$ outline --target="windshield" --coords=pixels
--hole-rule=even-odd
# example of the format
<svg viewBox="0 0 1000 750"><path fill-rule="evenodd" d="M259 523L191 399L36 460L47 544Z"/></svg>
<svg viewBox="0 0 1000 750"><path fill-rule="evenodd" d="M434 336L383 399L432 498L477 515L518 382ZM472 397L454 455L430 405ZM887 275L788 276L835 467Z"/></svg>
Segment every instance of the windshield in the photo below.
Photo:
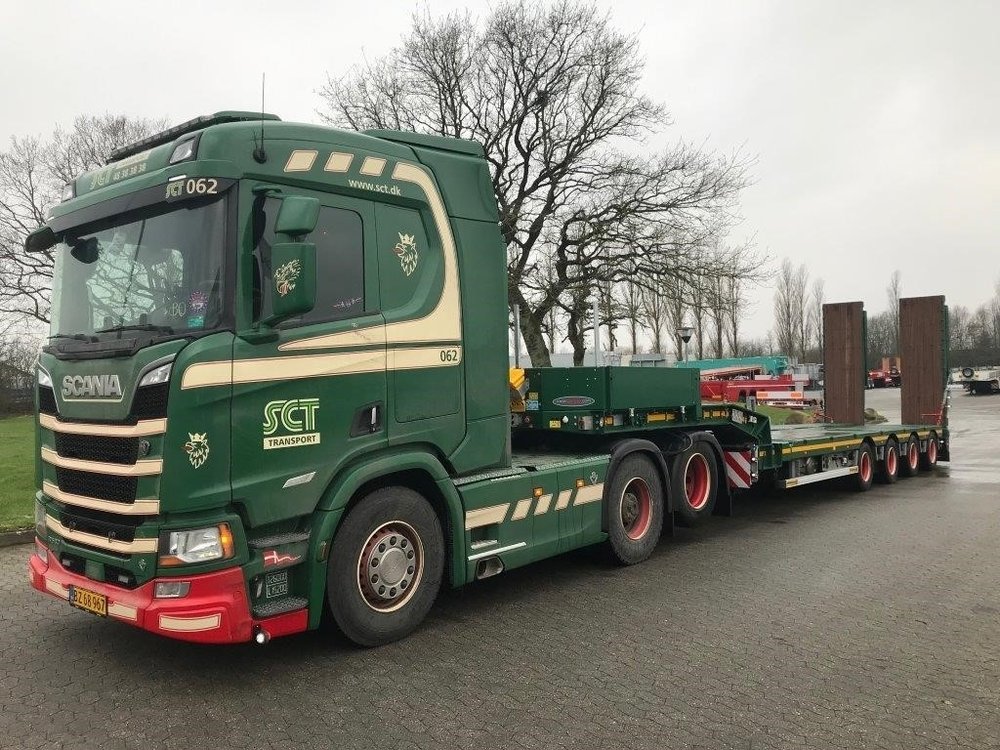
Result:
<svg viewBox="0 0 1000 750"><path fill-rule="evenodd" d="M98 223L79 232L67 231L63 242L57 246L53 282L51 336L90 335L143 329L167 335L216 328L221 323L226 198L182 206L154 209Z"/></svg>

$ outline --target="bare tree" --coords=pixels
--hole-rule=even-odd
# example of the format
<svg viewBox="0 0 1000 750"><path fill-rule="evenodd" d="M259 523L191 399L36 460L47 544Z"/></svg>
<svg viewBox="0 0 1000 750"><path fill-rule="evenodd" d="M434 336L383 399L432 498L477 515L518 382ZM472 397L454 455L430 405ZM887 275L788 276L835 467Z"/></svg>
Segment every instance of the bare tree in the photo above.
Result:
<svg viewBox="0 0 1000 750"><path fill-rule="evenodd" d="M35 364L37 360L39 345L38 339L27 335L6 333L0 339L0 414L5 414L30 411L33 404L33 387L35 380Z"/></svg>
<svg viewBox="0 0 1000 750"><path fill-rule="evenodd" d="M668 309L669 301L663 289L664 284L662 274L652 274L649 280L649 285L642 287L642 305L643 325L649 332L652 339L652 346L655 353L664 354L664 328L668 323L669 314Z"/></svg>
<svg viewBox="0 0 1000 750"><path fill-rule="evenodd" d="M886 291L889 306L888 311L889 317L888 319L890 327L889 332L889 339L887 343L888 351L885 356L894 356L898 354L899 348L899 302L901 295L901 274L899 270L895 270L892 275Z"/></svg>
<svg viewBox="0 0 1000 750"><path fill-rule="evenodd" d="M638 354L638 337L643 317L644 301L644 291L642 286L633 279L629 279L621 283L621 307L622 317L628 328L632 355Z"/></svg>
<svg viewBox="0 0 1000 750"><path fill-rule="evenodd" d="M726 310L728 302L726 293L727 279L717 278L708 279L706 287L706 303L705 310L707 319L711 322L711 333L712 355L717 358L724 356L724 344L727 321Z"/></svg>
<svg viewBox="0 0 1000 750"><path fill-rule="evenodd" d="M727 325L727 338L730 352L733 357L745 356L743 351L739 333L740 324L747 311L747 302L745 288L745 279L735 277L724 280L726 302L725 309L725 318Z"/></svg>
<svg viewBox="0 0 1000 750"><path fill-rule="evenodd" d="M808 282L808 271L803 264L796 270L790 260L786 258L782 263L779 273L774 300L774 328L775 342L780 352L789 356L798 356L804 359L808 328L806 306L806 290Z"/></svg>
<svg viewBox="0 0 1000 750"><path fill-rule="evenodd" d="M496 5L479 23L469 15L417 15L403 43L386 56L355 67L342 77L328 79L321 92L326 102L325 119L357 129L390 128L476 139L485 149L500 213L500 230L508 248L508 301L520 305L522 334L533 364L548 365L549 358L542 333L544 320L554 307L577 308L580 292L654 268L685 276L749 274L744 260L712 256L707 267L700 251L731 219L739 191L747 183L747 161L738 155L716 156L682 143L656 154L639 148L640 139L670 123L666 109L639 92L644 66L635 37L614 29L607 14L590 4L560 0L549 5L517 0ZM554 259L555 280L549 280L540 270L539 254L544 251ZM580 326L570 323L566 334L577 349Z"/></svg>
<svg viewBox="0 0 1000 750"><path fill-rule="evenodd" d="M813 348L816 360L821 360L823 353L823 305L825 300L824 279L815 279L809 297L809 308L808 315L810 319L810 329L813 335L812 341L807 343L807 348Z"/></svg>
<svg viewBox="0 0 1000 750"><path fill-rule="evenodd" d="M52 252L27 254L23 250L24 237L43 223L46 210L58 201L63 185L85 171L103 166L107 155L116 148L135 141L165 127L164 122L109 115L78 117L69 131L57 129L48 141L35 137L13 138L8 149L0 153L0 313L28 319L38 324L48 322L53 260Z"/></svg>

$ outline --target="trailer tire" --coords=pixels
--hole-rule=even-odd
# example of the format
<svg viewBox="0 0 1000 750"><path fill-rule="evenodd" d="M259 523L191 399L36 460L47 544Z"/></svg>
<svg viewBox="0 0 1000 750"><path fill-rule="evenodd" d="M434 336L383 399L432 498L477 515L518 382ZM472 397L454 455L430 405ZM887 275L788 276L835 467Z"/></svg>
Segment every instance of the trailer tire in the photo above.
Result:
<svg viewBox="0 0 1000 750"><path fill-rule="evenodd" d="M690 527L698 525L711 515L715 507L718 490L718 467L715 454L710 444L702 440L696 440L689 448L674 458L671 474L673 495L676 499L676 518L683 525Z"/></svg>
<svg viewBox="0 0 1000 750"><path fill-rule="evenodd" d="M441 584L445 557L443 534L435 511L421 495L407 487L391 486L374 491L351 509L342 523L334 539L328 563L327 596L332 616L339 629L348 639L361 646L378 646L403 638L419 626L435 600Z"/></svg>
<svg viewBox="0 0 1000 750"><path fill-rule="evenodd" d="M927 447L926 451L920 455L920 469L927 471L931 470L936 466L938 458L938 441L936 433L932 431L928 436Z"/></svg>
<svg viewBox="0 0 1000 750"><path fill-rule="evenodd" d="M903 445L901 451L901 457L899 474L904 477L913 477L918 473L920 461L919 441L916 436L911 434Z"/></svg>
<svg viewBox="0 0 1000 750"><path fill-rule="evenodd" d="M875 470L875 454L872 445L866 442L860 446L858 457L858 471L855 477L855 489L860 492L864 492L870 489L873 482Z"/></svg>
<svg viewBox="0 0 1000 750"><path fill-rule="evenodd" d="M881 483L890 484L897 482L899 469L899 447L897 441L893 439L886 440L884 451L884 457L879 467L878 478Z"/></svg>
<svg viewBox="0 0 1000 750"><path fill-rule="evenodd" d="M610 483L605 505L606 513L605 519L610 551L615 560L621 565L632 565L643 561L651 555L659 540L663 526L665 505L663 486L659 471L651 459L640 453L634 453L625 457L618 466Z"/></svg>

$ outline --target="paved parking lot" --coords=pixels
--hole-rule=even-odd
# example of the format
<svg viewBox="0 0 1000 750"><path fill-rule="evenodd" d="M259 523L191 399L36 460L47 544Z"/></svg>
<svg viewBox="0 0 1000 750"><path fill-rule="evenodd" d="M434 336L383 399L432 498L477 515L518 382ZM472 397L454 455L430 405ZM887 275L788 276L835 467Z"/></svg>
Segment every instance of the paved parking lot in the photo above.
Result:
<svg viewBox="0 0 1000 750"><path fill-rule="evenodd" d="M424 628L407 640L375 651L356 650L319 633L275 641L266 647L198 647L155 638L114 622L99 620L28 589L24 546L0 549L0 748L546 748L1000 748L1000 397L968 397L955 392L953 464L860 496L828 488L744 502L736 519L721 519L662 543L651 561L629 569L613 568L593 551L573 554L443 595ZM870 393L873 404L891 416L899 391Z"/></svg>

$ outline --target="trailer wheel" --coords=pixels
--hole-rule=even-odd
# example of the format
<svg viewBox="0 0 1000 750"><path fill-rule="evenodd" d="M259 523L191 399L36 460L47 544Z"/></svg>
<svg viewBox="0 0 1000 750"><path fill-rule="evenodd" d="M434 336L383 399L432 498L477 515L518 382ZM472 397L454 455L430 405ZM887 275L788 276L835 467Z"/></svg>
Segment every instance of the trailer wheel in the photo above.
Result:
<svg viewBox="0 0 1000 750"><path fill-rule="evenodd" d="M872 446L868 443L863 443L859 450L857 467L859 472L855 475L856 481L856 489L860 492L867 491L872 485L874 476L875 462L875 455Z"/></svg>
<svg viewBox="0 0 1000 750"><path fill-rule="evenodd" d="M348 513L334 539L328 565L327 592L331 613L338 627L347 638L361 646L378 646L397 640L409 634L421 623L435 600L441 583L445 555L442 531L435 512L424 498L411 489L403 487L385 487L368 495Z"/></svg>
<svg viewBox="0 0 1000 750"><path fill-rule="evenodd" d="M613 556L619 564L630 565L641 562L651 555L660 537L664 518L664 493L660 475L653 461L644 455L635 453L626 457L616 469L608 491L605 508L609 547Z"/></svg>
<svg viewBox="0 0 1000 750"><path fill-rule="evenodd" d="M885 445L883 460L880 465L878 474L878 478L881 483L890 484L897 482L899 467L899 447L897 442L893 439L888 439Z"/></svg>
<svg viewBox="0 0 1000 750"><path fill-rule="evenodd" d="M932 469L936 466L938 458L938 445L936 433L932 431L928 437L927 445L927 449L920 457L920 469L927 471Z"/></svg>
<svg viewBox="0 0 1000 750"><path fill-rule="evenodd" d="M712 514L716 502L718 478L718 468L714 453L709 444L703 441L697 441L674 459L671 475L674 497L678 499L676 508L678 521L687 526L697 525Z"/></svg>
<svg viewBox="0 0 1000 750"><path fill-rule="evenodd" d="M916 436L911 434L903 445L901 449L900 475L904 477L911 477L917 474L919 467L920 459L919 442Z"/></svg>

